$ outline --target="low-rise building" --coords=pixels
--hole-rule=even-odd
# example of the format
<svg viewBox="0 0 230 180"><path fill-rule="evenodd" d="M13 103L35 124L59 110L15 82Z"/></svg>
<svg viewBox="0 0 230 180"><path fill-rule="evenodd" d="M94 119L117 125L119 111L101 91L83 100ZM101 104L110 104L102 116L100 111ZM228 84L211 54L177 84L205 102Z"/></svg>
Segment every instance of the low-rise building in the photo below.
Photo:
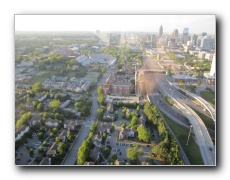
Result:
<svg viewBox="0 0 230 180"><path fill-rule="evenodd" d="M129 137L134 137L134 133L133 129L126 128L125 130L125 128L121 128L121 129L119 133L119 139L122 140L128 140Z"/></svg>
<svg viewBox="0 0 230 180"><path fill-rule="evenodd" d="M49 127L57 127L58 125L58 120L56 119L52 119L48 118L50 119L46 120L45 125Z"/></svg>
<svg viewBox="0 0 230 180"><path fill-rule="evenodd" d="M71 131L75 130L75 128L76 128L78 124L77 121L71 120L66 120L64 123L64 129L68 129L66 130Z"/></svg>
<svg viewBox="0 0 230 180"><path fill-rule="evenodd" d="M49 149L46 154L48 157L55 157L55 156L57 152L58 144L59 143L55 142L53 144Z"/></svg>
<svg viewBox="0 0 230 180"><path fill-rule="evenodd" d="M17 141L22 137L23 137L25 133L27 133L30 129L30 127L25 125L23 125L18 129L16 130L15 135L15 141Z"/></svg>

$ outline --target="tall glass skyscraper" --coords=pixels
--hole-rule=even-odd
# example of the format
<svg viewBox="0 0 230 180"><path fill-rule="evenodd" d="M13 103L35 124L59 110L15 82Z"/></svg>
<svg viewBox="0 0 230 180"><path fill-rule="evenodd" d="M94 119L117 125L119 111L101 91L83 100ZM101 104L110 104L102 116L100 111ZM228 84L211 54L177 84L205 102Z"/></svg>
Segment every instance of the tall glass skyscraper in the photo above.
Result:
<svg viewBox="0 0 230 180"><path fill-rule="evenodd" d="M163 29L162 24L159 29L159 37L160 39L163 35Z"/></svg>
<svg viewBox="0 0 230 180"><path fill-rule="evenodd" d="M189 32L189 28L184 28L183 31L183 36L188 36Z"/></svg>

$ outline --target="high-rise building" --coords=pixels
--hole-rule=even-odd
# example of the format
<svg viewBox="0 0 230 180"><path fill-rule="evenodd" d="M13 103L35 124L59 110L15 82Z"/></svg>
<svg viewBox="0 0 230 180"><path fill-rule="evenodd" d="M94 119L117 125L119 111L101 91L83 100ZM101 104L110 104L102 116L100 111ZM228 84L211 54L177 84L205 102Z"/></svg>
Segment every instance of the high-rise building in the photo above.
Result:
<svg viewBox="0 0 230 180"><path fill-rule="evenodd" d="M178 29L175 29L172 34L172 38L176 39L177 37L178 39Z"/></svg>
<svg viewBox="0 0 230 180"><path fill-rule="evenodd" d="M151 37L151 48L156 48L156 37L157 36L153 35Z"/></svg>
<svg viewBox="0 0 230 180"><path fill-rule="evenodd" d="M163 35L163 29L162 24L159 29L159 37L160 39Z"/></svg>
<svg viewBox="0 0 230 180"><path fill-rule="evenodd" d="M189 41L191 41L193 46L195 46L197 43L197 37L199 37L195 34L194 33L191 37L191 40Z"/></svg>
<svg viewBox="0 0 230 180"><path fill-rule="evenodd" d="M189 32L189 28L184 28L183 31L183 36L188 36Z"/></svg>
<svg viewBox="0 0 230 180"><path fill-rule="evenodd" d="M205 36L205 37L201 39L201 43L200 48L203 50L210 50L212 47L212 43L213 41L211 36Z"/></svg>

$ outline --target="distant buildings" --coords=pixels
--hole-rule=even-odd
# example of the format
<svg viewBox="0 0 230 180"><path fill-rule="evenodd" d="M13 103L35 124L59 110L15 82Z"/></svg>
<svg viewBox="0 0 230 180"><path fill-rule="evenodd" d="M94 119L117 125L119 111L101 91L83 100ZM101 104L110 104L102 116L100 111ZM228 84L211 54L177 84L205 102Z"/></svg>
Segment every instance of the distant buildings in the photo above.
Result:
<svg viewBox="0 0 230 180"><path fill-rule="evenodd" d="M156 37L157 36L153 35L151 37L151 48L156 48Z"/></svg>
<svg viewBox="0 0 230 180"><path fill-rule="evenodd" d="M158 35L160 39L163 35L163 29L162 24L159 29L159 35Z"/></svg>

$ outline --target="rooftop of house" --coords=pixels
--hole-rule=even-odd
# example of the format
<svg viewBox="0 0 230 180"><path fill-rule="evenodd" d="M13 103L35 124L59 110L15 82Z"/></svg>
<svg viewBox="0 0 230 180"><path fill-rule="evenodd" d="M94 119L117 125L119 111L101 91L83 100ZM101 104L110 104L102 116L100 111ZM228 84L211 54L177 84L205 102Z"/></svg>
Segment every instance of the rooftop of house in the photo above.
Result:
<svg viewBox="0 0 230 180"><path fill-rule="evenodd" d="M40 165L51 165L51 158L45 157L44 156L39 164Z"/></svg>
<svg viewBox="0 0 230 180"><path fill-rule="evenodd" d="M125 165L125 162L123 161L116 160L114 163L114 165Z"/></svg>

